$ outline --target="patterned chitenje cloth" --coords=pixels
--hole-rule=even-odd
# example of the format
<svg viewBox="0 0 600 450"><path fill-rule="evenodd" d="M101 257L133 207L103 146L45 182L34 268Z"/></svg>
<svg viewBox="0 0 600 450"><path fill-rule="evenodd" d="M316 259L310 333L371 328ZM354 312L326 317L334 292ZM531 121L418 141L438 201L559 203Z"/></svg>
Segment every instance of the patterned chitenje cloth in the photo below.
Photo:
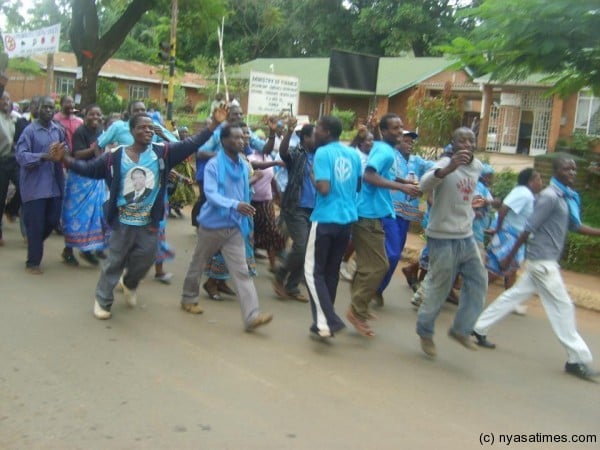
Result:
<svg viewBox="0 0 600 450"><path fill-rule="evenodd" d="M62 223L66 247L78 248L84 251L101 250L107 247L108 239L107 226L104 219L103 206L108 197L108 190L104 181L84 177L69 171L65 184L65 190L62 213Z"/></svg>
<svg viewBox="0 0 600 450"><path fill-rule="evenodd" d="M168 214L168 204L167 193L165 192L164 208L164 212L163 219L159 223L157 247L157 251L155 263L157 264L172 260L175 258L175 253L174 249L170 246L166 240L166 229Z"/></svg>
<svg viewBox="0 0 600 450"><path fill-rule="evenodd" d="M179 208L192 204L196 201L196 194L194 190L194 186L186 183L182 180L176 179L171 183L169 183L169 193L170 191L169 201L170 205ZM174 168L177 173L191 180L195 179L194 170L190 162L186 160L179 164Z"/></svg>
<svg viewBox="0 0 600 450"><path fill-rule="evenodd" d="M204 275L210 278L224 280L228 280L230 277L228 270L221 252L219 252L209 260L204 271ZM254 255L253 238L254 240L253 224L253 220L249 220L250 229L250 233L248 237L244 238L245 243L246 259L249 275L253 277L257 275L256 264L256 260Z"/></svg>
<svg viewBox="0 0 600 450"><path fill-rule="evenodd" d="M285 246L285 241L276 223L275 210L272 201L252 201L251 204L257 209L254 218L254 247L279 253Z"/></svg>
<svg viewBox="0 0 600 450"><path fill-rule="evenodd" d="M512 227L506 227L496 233L489 243L487 250L487 255L486 268L492 273L500 277L508 276L518 270L525 258L525 245L521 246L507 269L503 270L500 267L500 261L507 256L508 256L519 236L519 231Z"/></svg>

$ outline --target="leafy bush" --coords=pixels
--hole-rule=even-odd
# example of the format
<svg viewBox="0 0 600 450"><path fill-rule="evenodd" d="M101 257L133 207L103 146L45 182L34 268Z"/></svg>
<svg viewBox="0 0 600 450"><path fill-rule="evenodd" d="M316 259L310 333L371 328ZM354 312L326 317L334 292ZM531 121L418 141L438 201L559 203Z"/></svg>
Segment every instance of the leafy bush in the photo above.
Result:
<svg viewBox="0 0 600 450"><path fill-rule="evenodd" d="M567 269L585 273L600 273L600 241L596 238L575 233L569 233L561 265ZM585 191L581 193L581 211L582 221L586 224L595 227L600 227L600 195L595 191Z"/></svg>
<svg viewBox="0 0 600 450"><path fill-rule="evenodd" d="M352 130L356 119L356 113L351 110L340 110L335 108L331 111L331 115L338 118L342 123L344 131Z"/></svg>
<svg viewBox="0 0 600 450"><path fill-rule="evenodd" d="M98 78L97 87L97 103L100 107L105 117L107 117L111 113L119 113L126 109L127 105L125 100L116 94L117 90L117 84L103 78Z"/></svg>
<svg viewBox="0 0 600 450"><path fill-rule="evenodd" d="M211 105L211 101L205 100L207 101L200 102L195 105L194 109L194 113L198 115L198 119L205 119L209 117L211 113L210 109Z"/></svg>
<svg viewBox="0 0 600 450"><path fill-rule="evenodd" d="M494 174L494 180L492 186L492 191L495 197L499 198L504 199L512 189L516 186L517 182L517 174L510 169L505 168L501 171Z"/></svg>
<svg viewBox="0 0 600 450"><path fill-rule="evenodd" d="M453 132L460 124L462 113L462 104L460 99L453 96L451 92L451 84L447 84L444 88L443 94L439 97L429 97L423 87L418 88L409 99L408 106L408 117L412 123L414 123L419 131L419 141L422 146L437 149L442 148L449 142Z"/></svg>

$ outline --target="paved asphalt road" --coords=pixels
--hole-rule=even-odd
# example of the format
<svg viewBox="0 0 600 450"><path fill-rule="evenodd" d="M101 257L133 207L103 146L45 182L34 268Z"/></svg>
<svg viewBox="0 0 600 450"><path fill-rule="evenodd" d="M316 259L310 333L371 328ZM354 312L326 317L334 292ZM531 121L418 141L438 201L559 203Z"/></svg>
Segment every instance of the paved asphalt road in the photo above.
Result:
<svg viewBox="0 0 600 450"><path fill-rule="evenodd" d="M308 339L309 312L308 305L274 299L265 263L259 263L260 276L256 280L263 310L275 313L274 323L252 334L243 332L239 309L234 299L218 302L202 299L206 312L201 316L188 315L179 308L179 291L195 240L189 221L171 220L167 233L179 255L168 267L176 275L170 287L148 279L139 287L139 307L129 310L118 293L111 321L97 321L91 314L94 288L99 269L84 266L74 269L60 263L61 237L53 236L47 241L43 276L27 275L23 270L25 251L15 224L5 224L5 247L0 249L0 449L419 449L467 449L480 447L480 439L493 439L497 446L502 434L537 434L594 434L595 444L511 443L521 449L594 448L600 447L600 386L564 374L565 353L552 333L539 302L534 302L527 317L509 316L490 336L499 349L471 352L445 337L455 309L445 306L438 321L438 359L430 360L421 353L415 331L415 313L408 304L409 292L399 276L393 280L374 328L378 336L368 341L349 329L327 345ZM577 310L580 330L596 356L600 353L599 313ZM349 284L340 283L337 310L344 314L349 302Z"/></svg>

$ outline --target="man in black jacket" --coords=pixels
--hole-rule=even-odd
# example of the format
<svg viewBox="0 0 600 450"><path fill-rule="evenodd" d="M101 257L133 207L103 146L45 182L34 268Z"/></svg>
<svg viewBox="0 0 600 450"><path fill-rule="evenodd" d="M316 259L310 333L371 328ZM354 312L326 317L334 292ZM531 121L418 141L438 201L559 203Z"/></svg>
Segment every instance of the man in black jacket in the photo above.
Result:
<svg viewBox="0 0 600 450"><path fill-rule="evenodd" d="M55 145L50 149L53 159L63 161L66 167L79 174L87 177L106 180L110 190L110 196L105 208L106 220L112 229L109 245L109 253L96 288L96 297L94 305L94 316L99 319L110 319L113 300L113 291L125 269L125 273L121 280L127 304L131 307L136 306L136 288L154 262L156 253L158 224L164 215L164 200L168 174L173 167L195 152L197 148L207 141L216 127L226 117L226 109L215 110L213 123L199 133L183 141L161 145L152 143L154 126L150 117L146 114L138 114L130 119L130 129L135 142L130 146L120 148L113 153L107 152L99 158L90 161L76 160L66 153L63 145ZM142 168L149 177L153 177L152 192L142 202L128 203L123 193L126 176Z"/></svg>

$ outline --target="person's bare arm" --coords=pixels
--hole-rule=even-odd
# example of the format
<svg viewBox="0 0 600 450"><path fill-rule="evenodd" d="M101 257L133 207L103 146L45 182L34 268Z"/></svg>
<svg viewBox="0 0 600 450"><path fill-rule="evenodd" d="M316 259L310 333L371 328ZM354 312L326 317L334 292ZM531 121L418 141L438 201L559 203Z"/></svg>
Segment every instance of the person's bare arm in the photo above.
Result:
<svg viewBox="0 0 600 450"><path fill-rule="evenodd" d="M412 197L419 197L421 194L421 192L418 185L412 184L405 184L390 180L387 179L378 174L373 168L367 167L363 175L363 181L372 185L379 187L386 188L392 190L398 190Z"/></svg>

